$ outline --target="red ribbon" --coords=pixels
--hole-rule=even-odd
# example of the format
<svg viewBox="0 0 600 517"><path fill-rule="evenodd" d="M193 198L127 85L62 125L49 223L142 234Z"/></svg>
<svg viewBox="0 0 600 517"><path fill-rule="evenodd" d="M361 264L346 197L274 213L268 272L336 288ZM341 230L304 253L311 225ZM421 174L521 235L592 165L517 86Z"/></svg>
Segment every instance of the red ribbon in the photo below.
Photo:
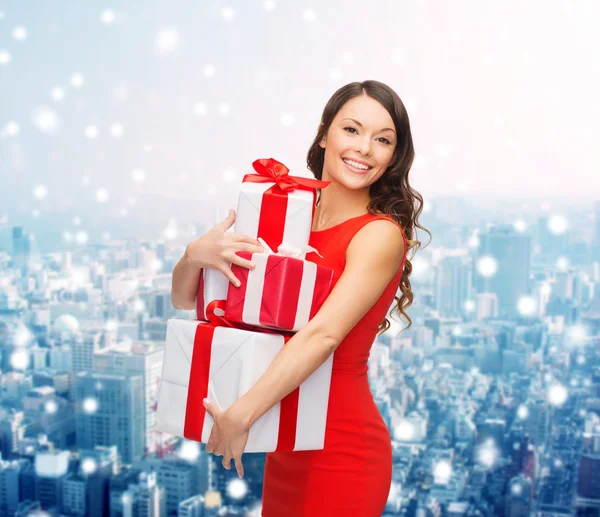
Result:
<svg viewBox="0 0 600 517"><path fill-rule="evenodd" d="M208 396L208 389L211 354L214 332L217 327L226 326L243 330L257 331L282 335L286 344L292 336L283 334L275 331L241 323L234 324L225 318L214 313L215 308L224 309L226 300L213 300L208 305L206 311L209 322L205 323L199 323L196 328L191 363L183 434L185 438L198 442L202 442L202 433L206 412L202 400ZM293 451L295 444L298 413L299 386L280 401L280 414L277 451Z"/></svg>
<svg viewBox="0 0 600 517"><path fill-rule="evenodd" d="M281 191L285 192L298 189L310 191L317 188L326 188L332 181L319 180L288 175L289 169L283 164L273 158L268 159L259 159L254 161L252 165L258 174L246 174L243 178L242 182L255 182L259 183L268 182L275 182Z"/></svg>

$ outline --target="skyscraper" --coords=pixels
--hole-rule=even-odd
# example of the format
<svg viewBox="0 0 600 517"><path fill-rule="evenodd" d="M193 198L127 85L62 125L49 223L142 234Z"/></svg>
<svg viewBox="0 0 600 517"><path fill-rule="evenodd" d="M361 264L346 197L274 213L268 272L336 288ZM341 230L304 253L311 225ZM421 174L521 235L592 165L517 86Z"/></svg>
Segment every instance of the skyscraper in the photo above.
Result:
<svg viewBox="0 0 600 517"><path fill-rule="evenodd" d="M126 375L90 372L79 372L75 378L76 428L77 447L92 448L96 445L116 445L123 461L129 463L143 455L143 421L145 412L143 405L143 380L141 375Z"/></svg>
<svg viewBox="0 0 600 517"><path fill-rule="evenodd" d="M476 292L483 293L489 292L497 294L498 299L499 317L514 318L519 316L517 305L518 300L522 296L530 294L531 236L524 234L518 233L509 225L490 226L487 233L482 234L480 238L481 243L478 255L478 260L486 256L492 258L497 268L494 274L487 276L477 273L475 277Z"/></svg>

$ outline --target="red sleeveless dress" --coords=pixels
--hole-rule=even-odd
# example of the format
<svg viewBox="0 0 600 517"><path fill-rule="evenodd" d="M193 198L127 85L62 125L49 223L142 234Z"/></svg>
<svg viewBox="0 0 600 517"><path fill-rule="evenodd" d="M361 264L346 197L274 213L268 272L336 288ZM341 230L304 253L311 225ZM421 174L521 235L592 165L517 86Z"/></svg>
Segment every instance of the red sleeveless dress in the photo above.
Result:
<svg viewBox="0 0 600 517"><path fill-rule="evenodd" d="M349 333L334 352L324 449L313 451L267 452L263 482L262 517L380 517L388 500L392 473L392 450L390 433L373 399L367 375L367 361L380 323L384 320L397 292L406 257L405 251L402 265L379 299ZM314 253L308 253L305 259L334 269L333 285L337 282L345 267L345 253L351 240L358 230L373 220L384 219L394 222L402 233L406 249L406 241L401 228L391 217L373 215L368 213L347 220L333 227L311 233L309 244L317 249L323 258Z"/></svg>

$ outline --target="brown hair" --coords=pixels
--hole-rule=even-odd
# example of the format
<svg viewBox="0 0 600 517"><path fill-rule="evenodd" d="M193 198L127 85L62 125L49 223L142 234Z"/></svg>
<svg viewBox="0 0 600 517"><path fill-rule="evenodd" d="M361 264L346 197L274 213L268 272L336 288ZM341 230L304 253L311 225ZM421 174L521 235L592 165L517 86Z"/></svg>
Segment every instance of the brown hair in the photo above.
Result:
<svg viewBox="0 0 600 517"><path fill-rule="evenodd" d="M421 242L412 238L416 236L416 227L421 228L432 237L430 232L418 223L418 217L423 209L423 200L420 194L409 186L408 175L415 156L408 114L402 101L395 91L385 84L374 80L367 81L350 83L338 89L328 101L323 111L319 128L316 136L307 153L307 167L318 180L322 179L325 150L319 144L327 132L336 114L347 101L360 95L366 95L378 101L391 114L397 134L397 142L392 162L385 172L369 189L371 199L367 208L369 212L375 215L388 215L401 225L403 229L407 244L407 250L416 247L420 248ZM413 267L407 257L399 285L402 297L394 296L397 303L391 314L395 311L401 313L408 322L406 330L411 326L412 320L405 311L412 303L414 298L409 279ZM391 324L386 317L378 327L378 336L388 330Z"/></svg>

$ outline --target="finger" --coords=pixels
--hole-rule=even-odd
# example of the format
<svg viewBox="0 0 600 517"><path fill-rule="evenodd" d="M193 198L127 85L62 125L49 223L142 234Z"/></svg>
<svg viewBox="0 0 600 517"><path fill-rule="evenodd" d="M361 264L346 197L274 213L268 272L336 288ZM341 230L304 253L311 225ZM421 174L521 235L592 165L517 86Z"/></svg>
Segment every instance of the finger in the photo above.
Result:
<svg viewBox="0 0 600 517"><path fill-rule="evenodd" d="M231 263L243 267L247 269L254 269L255 265L253 261L251 260L246 259L236 254L231 254L230 259Z"/></svg>
<svg viewBox="0 0 600 517"><path fill-rule="evenodd" d="M249 243L241 242L243 243L235 243L236 247L236 252L239 251L244 251L252 253L262 253L264 252L264 248L262 246Z"/></svg>
<svg viewBox="0 0 600 517"><path fill-rule="evenodd" d="M203 404L207 412L214 418L214 407L212 403L209 399L203 399Z"/></svg>
<svg viewBox="0 0 600 517"><path fill-rule="evenodd" d="M223 466L228 470L232 469L231 468L231 456L227 455L224 455L222 462Z"/></svg>
<svg viewBox="0 0 600 517"><path fill-rule="evenodd" d="M235 217L236 215L234 210L230 209L228 214L226 218L220 223L220 226L224 227L225 229L229 229L233 224L235 221Z"/></svg>
<svg viewBox="0 0 600 517"><path fill-rule="evenodd" d="M224 274L231 283L237 287L239 287L241 284L239 280L234 274L228 266L222 266L218 267L219 272L220 271Z"/></svg>
<svg viewBox="0 0 600 517"><path fill-rule="evenodd" d="M244 471L242 463L241 456L239 457L235 457L234 460L237 472L239 477L243 479Z"/></svg>
<svg viewBox="0 0 600 517"><path fill-rule="evenodd" d="M231 235L232 240L233 240L239 243L246 243L262 247L262 245L258 239L250 236L249 235L237 232L232 232Z"/></svg>

